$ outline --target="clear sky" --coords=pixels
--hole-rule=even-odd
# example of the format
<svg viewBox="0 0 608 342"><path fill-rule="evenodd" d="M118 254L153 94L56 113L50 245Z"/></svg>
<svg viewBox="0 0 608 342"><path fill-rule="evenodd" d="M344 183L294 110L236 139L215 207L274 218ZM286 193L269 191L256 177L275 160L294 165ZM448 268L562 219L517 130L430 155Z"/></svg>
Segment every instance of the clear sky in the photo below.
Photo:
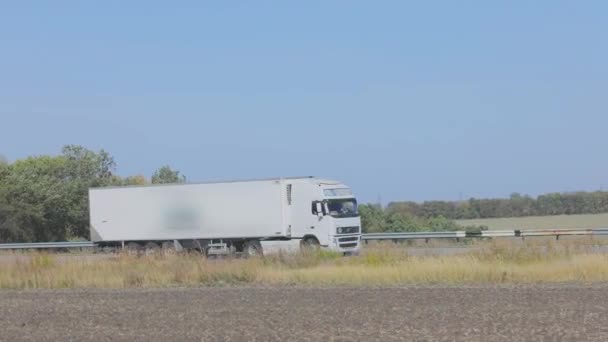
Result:
<svg viewBox="0 0 608 342"><path fill-rule="evenodd" d="M120 175L149 174L164 163L180 170L194 181L300 175L317 175L344 180L365 201L451 199L508 195L513 192L533 194L555 191L592 190L608 186L608 1L324 1L216 1L167 2L145 1L7 1L0 3L0 153L13 160L34 154L56 154L64 144L81 144L93 149L105 148L116 158Z"/></svg>

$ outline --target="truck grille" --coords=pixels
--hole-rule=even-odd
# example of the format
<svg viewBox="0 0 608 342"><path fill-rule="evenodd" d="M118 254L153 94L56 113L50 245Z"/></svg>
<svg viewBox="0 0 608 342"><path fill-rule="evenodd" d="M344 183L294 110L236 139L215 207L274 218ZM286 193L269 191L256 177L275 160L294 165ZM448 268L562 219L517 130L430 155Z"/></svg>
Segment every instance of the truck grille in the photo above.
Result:
<svg viewBox="0 0 608 342"><path fill-rule="evenodd" d="M350 237L340 238L339 241L342 242L358 241L359 237L355 236L356 237Z"/></svg>
<svg viewBox="0 0 608 342"><path fill-rule="evenodd" d="M355 237L349 237L339 238L339 246L342 248L353 248L357 246L358 245L359 237L357 236L353 236Z"/></svg>

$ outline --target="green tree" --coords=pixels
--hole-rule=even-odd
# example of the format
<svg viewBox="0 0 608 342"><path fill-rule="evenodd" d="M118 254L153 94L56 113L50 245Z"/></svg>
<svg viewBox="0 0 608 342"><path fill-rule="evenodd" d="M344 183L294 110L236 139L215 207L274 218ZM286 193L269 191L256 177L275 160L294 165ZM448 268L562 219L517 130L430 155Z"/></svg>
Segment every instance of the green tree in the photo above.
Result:
<svg viewBox="0 0 608 342"><path fill-rule="evenodd" d="M67 218L68 202L69 198L66 194L64 185L65 173L65 159L61 157L39 156L17 161L10 165L9 172L3 180L2 189L0 194L4 218L1 235L7 240L36 241L51 241L65 239L66 235L65 223Z"/></svg>
<svg viewBox="0 0 608 342"><path fill-rule="evenodd" d="M61 158L65 159L65 174L66 176L64 186L67 215L65 224L68 235L73 238L80 237L87 237L89 230L88 189L94 187L98 187L114 185L115 178L114 176L116 164L112 156L107 152L103 150L96 152L77 145L68 145L63 148Z"/></svg>
<svg viewBox="0 0 608 342"><path fill-rule="evenodd" d="M106 151L95 152L80 146L67 145L59 156L38 156L16 161L9 165L0 166L0 238L4 241L53 241L71 238L87 238L89 221L88 200L88 188L109 185L117 178L113 175L115 164L113 159Z"/></svg>
<svg viewBox="0 0 608 342"><path fill-rule="evenodd" d="M396 212L407 213L414 216L422 216L422 209L420 204L415 202L409 201L402 201L400 202L392 202L387 205L387 210Z"/></svg>
<svg viewBox="0 0 608 342"><path fill-rule="evenodd" d="M14 216L11 210L10 204L7 200L5 180L11 170L6 159L0 154L0 241L12 241L18 232L18 227L13 221Z"/></svg>
<svg viewBox="0 0 608 342"><path fill-rule="evenodd" d="M144 175L135 175L133 176L129 176L122 179L118 181L118 184L126 186L135 185L146 185L148 182Z"/></svg>
<svg viewBox="0 0 608 342"><path fill-rule="evenodd" d="M8 174L10 171L10 166L6 160L2 160L2 156L0 154L0 187L3 183L4 179Z"/></svg>
<svg viewBox="0 0 608 342"><path fill-rule="evenodd" d="M413 232L422 231L425 229L420 224L419 220L411 214L391 211L386 213L386 232Z"/></svg>
<svg viewBox="0 0 608 342"><path fill-rule="evenodd" d="M362 204L358 206L358 207L361 218L362 231L365 233L381 232L385 231L385 217L383 209L379 205L367 204Z"/></svg>
<svg viewBox="0 0 608 342"><path fill-rule="evenodd" d="M178 183L182 183L186 182L186 177L180 174L180 171L171 169L171 166L165 165L155 171L151 179L152 184L157 184Z"/></svg>

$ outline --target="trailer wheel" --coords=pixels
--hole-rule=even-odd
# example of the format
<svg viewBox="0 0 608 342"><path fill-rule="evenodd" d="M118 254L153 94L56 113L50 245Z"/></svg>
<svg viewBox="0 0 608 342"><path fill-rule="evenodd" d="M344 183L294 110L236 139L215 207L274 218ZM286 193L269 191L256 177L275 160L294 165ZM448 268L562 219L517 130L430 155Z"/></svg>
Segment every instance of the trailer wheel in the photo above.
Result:
<svg viewBox="0 0 608 342"><path fill-rule="evenodd" d="M133 256L138 256L141 250L142 250L142 246L139 243L135 242L129 242L125 247L127 254Z"/></svg>
<svg viewBox="0 0 608 342"><path fill-rule="evenodd" d="M243 245L243 256L246 257L262 256L263 254L263 250L260 242L256 240L248 240L250 241L246 241Z"/></svg>
<svg viewBox="0 0 608 342"><path fill-rule="evenodd" d="M144 247L144 251L145 255L149 256L152 255L159 255L160 253L160 247L157 243L153 242L147 242Z"/></svg>
<svg viewBox="0 0 608 342"><path fill-rule="evenodd" d="M175 255L177 252L175 245L173 241L166 241L162 243L162 247L161 247L163 255Z"/></svg>

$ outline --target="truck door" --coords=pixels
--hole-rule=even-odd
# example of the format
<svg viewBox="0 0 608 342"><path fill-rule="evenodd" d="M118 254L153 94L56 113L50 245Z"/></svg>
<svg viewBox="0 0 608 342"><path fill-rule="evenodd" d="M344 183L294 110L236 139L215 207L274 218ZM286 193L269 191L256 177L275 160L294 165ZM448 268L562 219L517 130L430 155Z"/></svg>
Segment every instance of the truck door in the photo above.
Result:
<svg viewBox="0 0 608 342"><path fill-rule="evenodd" d="M308 184L298 184L296 183L292 185L291 192L292 192L290 210L290 216L292 228L292 238L301 238L307 235L313 235L319 238L319 220L317 216L313 214L312 208L313 202L313 194Z"/></svg>

